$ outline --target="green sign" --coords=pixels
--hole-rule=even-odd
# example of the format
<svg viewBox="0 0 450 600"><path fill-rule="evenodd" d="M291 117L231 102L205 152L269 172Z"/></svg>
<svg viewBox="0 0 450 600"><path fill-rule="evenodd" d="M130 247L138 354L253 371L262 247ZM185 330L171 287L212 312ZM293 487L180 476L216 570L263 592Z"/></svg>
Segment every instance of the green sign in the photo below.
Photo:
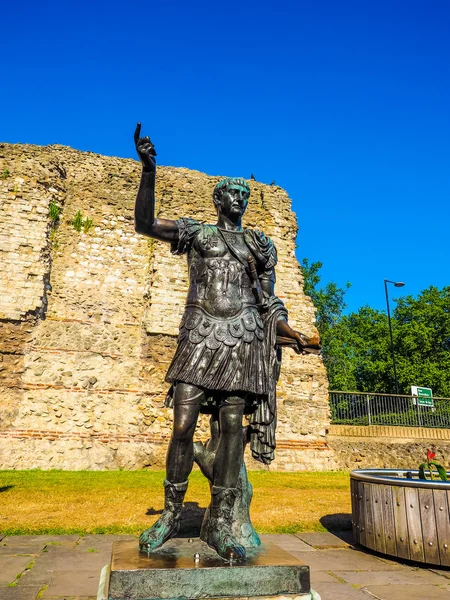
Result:
<svg viewBox="0 0 450 600"><path fill-rule="evenodd" d="M432 388L427 388L416 386L411 386L411 390L412 394L415 398L414 399L414 403L420 406L434 407L432 392Z"/></svg>

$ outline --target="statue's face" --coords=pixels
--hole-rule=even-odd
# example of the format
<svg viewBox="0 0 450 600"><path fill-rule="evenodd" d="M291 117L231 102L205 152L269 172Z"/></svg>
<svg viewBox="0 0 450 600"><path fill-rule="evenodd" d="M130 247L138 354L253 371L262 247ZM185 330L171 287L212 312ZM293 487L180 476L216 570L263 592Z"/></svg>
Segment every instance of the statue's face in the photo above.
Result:
<svg viewBox="0 0 450 600"><path fill-rule="evenodd" d="M219 203L222 214L232 219L243 216L247 207L249 195L245 189L238 186L232 186L222 193L221 198Z"/></svg>

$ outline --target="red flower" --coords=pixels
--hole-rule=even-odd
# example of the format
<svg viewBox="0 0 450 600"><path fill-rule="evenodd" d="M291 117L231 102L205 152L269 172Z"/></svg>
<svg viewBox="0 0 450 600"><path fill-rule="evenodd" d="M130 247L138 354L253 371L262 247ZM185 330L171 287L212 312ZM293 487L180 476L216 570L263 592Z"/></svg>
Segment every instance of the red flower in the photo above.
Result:
<svg viewBox="0 0 450 600"><path fill-rule="evenodd" d="M427 457L428 461L430 461L435 458L436 454L435 453L430 451L431 450L427 450Z"/></svg>

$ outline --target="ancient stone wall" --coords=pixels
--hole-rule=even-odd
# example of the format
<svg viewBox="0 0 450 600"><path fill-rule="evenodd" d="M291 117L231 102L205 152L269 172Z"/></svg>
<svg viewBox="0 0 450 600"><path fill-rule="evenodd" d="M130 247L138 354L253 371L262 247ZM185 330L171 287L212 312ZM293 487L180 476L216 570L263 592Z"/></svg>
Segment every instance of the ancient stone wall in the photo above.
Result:
<svg viewBox="0 0 450 600"><path fill-rule="evenodd" d="M335 458L335 469L346 470L373 468L416 469L426 460L427 449L433 449L436 453L436 460L448 469L450 468L450 442L437 439L431 440L426 440L414 437L410 439L396 438L387 438L329 437L328 442L329 448Z"/></svg>
<svg viewBox="0 0 450 600"><path fill-rule="evenodd" d="M168 246L135 234L133 224L133 207L141 170L136 161L84 153L60 146L41 147L1 144L0 151L0 379L2 402L0 409L0 468L128 469L163 466L172 415L163 405L168 386L163 380L176 345L177 330L183 308L187 284L186 258L171 255ZM279 405L278 446L272 469L298 470L336 468L333 452L327 446L325 432L328 422L327 377L320 358L312 356L300 357L286 349L278 391ZM314 332L314 307L302 290L302 276L294 254L297 228L289 197L282 188L249 182L253 191L245 225L264 230L277 244L279 260L276 291L290 310L290 323L308 335ZM159 167L157 181L158 215L170 217L189 216L209 223L214 219L211 192L219 178L181 168ZM197 436L207 438L207 421L200 421ZM75 229L74 219L77 214L82 226ZM251 468L263 466L250 460Z"/></svg>
<svg viewBox="0 0 450 600"><path fill-rule="evenodd" d="M327 442L334 455L336 468L346 470L370 468L418 469L419 465L426 460L427 449L432 449L436 454L436 460L448 469L450 468L450 429L444 429L392 426L361 426L331 425L328 430Z"/></svg>

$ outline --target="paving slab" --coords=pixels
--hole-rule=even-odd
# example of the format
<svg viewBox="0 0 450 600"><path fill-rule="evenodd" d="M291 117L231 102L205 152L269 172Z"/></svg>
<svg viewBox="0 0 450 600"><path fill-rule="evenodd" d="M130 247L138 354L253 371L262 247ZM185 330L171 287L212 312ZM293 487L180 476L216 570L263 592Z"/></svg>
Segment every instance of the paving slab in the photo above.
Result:
<svg viewBox="0 0 450 600"><path fill-rule="evenodd" d="M113 542L118 541L128 541L135 540L138 546L138 537L130 535L85 535L79 539L77 546L80 551L85 551L91 549L104 551L105 550L111 551Z"/></svg>
<svg viewBox="0 0 450 600"><path fill-rule="evenodd" d="M350 545L355 545L356 543L355 539L354 538L352 530L345 530L343 531L336 531L331 534L334 535L334 536L346 542Z"/></svg>
<svg viewBox="0 0 450 600"><path fill-rule="evenodd" d="M313 589L319 594L322 600L375 600L363 591L364 590L357 589L346 583L333 583L321 582L315 585L312 585ZM390 596L390 600L400 600L394 595ZM424 596L421 600L428 600ZM392 594L392 587L391 589L391 594Z"/></svg>
<svg viewBox="0 0 450 600"><path fill-rule="evenodd" d="M305 533L293 534L298 538L303 541L307 544L315 548L321 549L328 548L347 548L351 543L332 533L326 532L313 532L311 533ZM351 536L346 536L347 539L353 539L349 537Z"/></svg>
<svg viewBox="0 0 450 600"><path fill-rule="evenodd" d="M18 581L17 586L25 586L38 584L45 585L52 585L58 573L71 573L76 574L89 572L99 580L100 572L104 565L110 563L112 541L108 547L104 547L102 550L91 552L91 546L80 549L79 546L57 546L59 545L48 546L37 558L32 568L23 575ZM80 585L82 585L82 580L80 579Z"/></svg>
<svg viewBox="0 0 450 600"><path fill-rule="evenodd" d="M37 545L22 545L16 544L6 545L8 544L2 545L0 542L0 556L17 555L27 555L31 557L36 556L40 553L45 546Z"/></svg>
<svg viewBox="0 0 450 600"><path fill-rule="evenodd" d="M316 587L315 583L323 582L336 583L340 583L339 579L331 572L322 571L318 571L310 571L311 579L311 586L315 591Z"/></svg>
<svg viewBox="0 0 450 600"><path fill-rule="evenodd" d="M416 569L406 567L397 571L334 571L332 572L347 583L367 586L368 585L394 585L398 584L407 585L425 584L434 585L445 584L449 582L437 574L433 573L425 568L421 569Z"/></svg>
<svg viewBox="0 0 450 600"><path fill-rule="evenodd" d="M8 587L0 588L0 596L1 600L35 600L41 588L40 586L30 586L25 588L12 587Z"/></svg>
<svg viewBox="0 0 450 600"><path fill-rule="evenodd" d="M75 545L80 538L80 535L27 535L21 536L18 535L14 536L6 536L2 541L2 543L12 544L14 543L22 545L24 544L39 545L57 544L58 545Z"/></svg>
<svg viewBox="0 0 450 600"><path fill-rule="evenodd" d="M446 578L450 579L450 567L446 568L444 567L440 568L432 568L429 570L440 575Z"/></svg>
<svg viewBox="0 0 450 600"><path fill-rule="evenodd" d="M314 548L295 536L290 534L261 534L260 537L262 542L270 542L274 543L284 550L291 553L294 551L305 552L315 551Z"/></svg>
<svg viewBox="0 0 450 600"><path fill-rule="evenodd" d="M89 548L81 550L77 547L74 548L65 546L49 546L46 552L42 552L36 562L41 568L57 572L76 571L89 571L102 568L105 564L109 562L111 557L111 548L101 550L98 552L89 552Z"/></svg>
<svg viewBox="0 0 450 600"><path fill-rule="evenodd" d="M54 576L54 571L46 567L41 566L37 560L31 569L26 571L22 576L17 582L17 587L26 587L30 586L37 585L41 586L50 584Z"/></svg>
<svg viewBox="0 0 450 600"><path fill-rule="evenodd" d="M28 556L2 556L0 559L0 584L6 584L11 583L15 581L17 576L22 573L27 566L33 559Z"/></svg>
<svg viewBox="0 0 450 600"><path fill-rule="evenodd" d="M289 551L295 556L303 561L307 564L314 570L333 571L353 571L357 570L378 571L386 570L386 571L402 569L400 565L394 561L389 561L355 549L349 548L338 550L322 550L311 553Z"/></svg>
<svg viewBox="0 0 450 600"><path fill-rule="evenodd" d="M384 586L369 586L365 589L377 599L382 600L449 600L450 595L449 591L433 585L386 585ZM327 598L323 596L321 600L332 600ZM369 600L370 596L366 595L365 598Z"/></svg>
<svg viewBox="0 0 450 600"><path fill-rule="evenodd" d="M81 571L76 572L72 571L66 571L56 572L53 580L46 590L41 594L43 599L50 597L85 596L96 596L98 589L100 578L100 570L96 571Z"/></svg>

